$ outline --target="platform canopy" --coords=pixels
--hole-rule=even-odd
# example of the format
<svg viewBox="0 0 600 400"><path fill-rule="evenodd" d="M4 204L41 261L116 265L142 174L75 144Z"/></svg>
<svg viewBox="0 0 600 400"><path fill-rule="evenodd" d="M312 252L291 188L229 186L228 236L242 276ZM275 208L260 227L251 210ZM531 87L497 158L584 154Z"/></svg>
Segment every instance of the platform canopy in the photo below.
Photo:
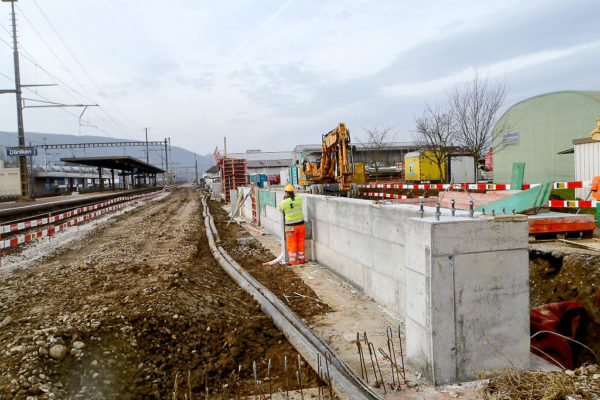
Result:
<svg viewBox="0 0 600 400"><path fill-rule="evenodd" d="M61 158L61 161L71 163L107 169L113 169L138 173L157 174L167 172L164 170L152 165L130 156L103 156L101 157L85 157Z"/></svg>

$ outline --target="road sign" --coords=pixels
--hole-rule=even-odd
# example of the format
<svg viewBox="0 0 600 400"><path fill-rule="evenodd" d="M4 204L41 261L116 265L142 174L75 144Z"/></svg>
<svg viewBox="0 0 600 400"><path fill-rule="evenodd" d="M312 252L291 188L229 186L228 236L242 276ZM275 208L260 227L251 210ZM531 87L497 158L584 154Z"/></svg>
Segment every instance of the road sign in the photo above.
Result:
<svg viewBox="0 0 600 400"><path fill-rule="evenodd" d="M7 146L6 151L7 156L21 156L19 157L27 156L31 157L32 156L36 156L37 154L37 148L33 147L8 147Z"/></svg>

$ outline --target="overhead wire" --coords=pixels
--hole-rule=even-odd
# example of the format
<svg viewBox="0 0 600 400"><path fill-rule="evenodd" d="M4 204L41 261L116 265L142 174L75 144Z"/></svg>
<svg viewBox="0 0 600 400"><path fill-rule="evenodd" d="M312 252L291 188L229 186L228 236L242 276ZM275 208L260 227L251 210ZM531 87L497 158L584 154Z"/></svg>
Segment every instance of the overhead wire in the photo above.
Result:
<svg viewBox="0 0 600 400"><path fill-rule="evenodd" d="M50 78L55 80L55 82L65 86L70 89L73 93L89 102L96 103L93 97L88 93L86 88L56 52L45 39L23 11L21 8L18 8L20 14L30 26L43 43L62 66L76 83L78 84L82 91L76 89L69 85L61 79L56 76L43 67L26 51L22 45L20 47L25 59L26 59L45 72ZM103 107L99 106L99 110L104 114L109 122L123 135L135 140L132 136L126 133L126 131L141 131L130 127L129 127L109 114ZM79 119L79 116L64 110L63 111ZM105 130L99 129L100 131L108 134ZM6 27L2 25L3 29L8 31ZM12 44L4 42L7 44L12 48ZM110 103L110 99L106 101ZM114 137L110 133L109 136Z"/></svg>
<svg viewBox="0 0 600 400"><path fill-rule="evenodd" d="M36 0L32 0L34 4L47 22L48 24L62 43L67 50L71 56L76 62L84 73L99 91L100 93L104 93L102 89L95 80L85 67L79 60L55 27L51 20L47 16L39 5ZM125 121L129 122L134 129L138 129L138 125L131 121L128 116L116 107L108 97L106 97L107 101L113 107L115 111L122 115L125 119Z"/></svg>

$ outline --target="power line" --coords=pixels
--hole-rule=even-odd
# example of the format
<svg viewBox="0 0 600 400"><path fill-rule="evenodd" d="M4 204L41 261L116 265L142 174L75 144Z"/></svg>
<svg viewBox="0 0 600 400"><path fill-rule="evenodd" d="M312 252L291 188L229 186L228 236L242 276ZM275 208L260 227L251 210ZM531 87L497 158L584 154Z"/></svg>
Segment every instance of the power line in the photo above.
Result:
<svg viewBox="0 0 600 400"><path fill-rule="evenodd" d="M92 83L96 86L100 93L103 93L103 91L81 62L79 60L55 27L51 21L44 12L39 5L36 0L33 0L34 4L48 23L51 28L67 50L72 57L77 63L81 69ZM121 112L107 96L106 98L108 103L112 105L114 109L124 117L127 122L137 129L137 125L130 120L129 120L127 115Z"/></svg>
<svg viewBox="0 0 600 400"><path fill-rule="evenodd" d="M36 34L57 60L72 78L81 88L86 93L86 88L54 50L20 8L19 9L20 13ZM58 81L63 83L77 94L85 98L90 102L94 102L93 97L88 94L81 93L75 90L56 77L44 68L32 58L28 60L43 70L52 78L54 78ZM102 111L118 130L137 130L126 126L122 123L119 122L101 107L99 108ZM124 132L122 134L133 139L131 136ZM101 129L99 130L106 133L107 132ZM110 133L109 136L113 137ZM109 104L110 100L108 100Z"/></svg>

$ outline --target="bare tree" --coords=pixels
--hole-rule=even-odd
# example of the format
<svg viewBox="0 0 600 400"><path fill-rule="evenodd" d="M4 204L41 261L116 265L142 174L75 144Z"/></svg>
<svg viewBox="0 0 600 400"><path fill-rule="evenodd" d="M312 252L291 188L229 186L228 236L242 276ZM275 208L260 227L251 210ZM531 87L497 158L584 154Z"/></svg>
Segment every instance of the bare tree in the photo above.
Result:
<svg viewBox="0 0 600 400"><path fill-rule="evenodd" d="M452 118L453 133L459 146L463 147L472 154L475 159L475 165L478 165L479 159L491 145L495 138L500 137L508 131L508 126L495 126L499 116L499 112L503 105L506 97L506 85L502 82L493 83L488 79L482 79L476 72L472 80L457 88L449 95L450 111ZM477 167L476 168L476 180L477 178Z"/></svg>
<svg viewBox="0 0 600 400"><path fill-rule="evenodd" d="M453 146L454 130L452 126L452 119L451 114L447 111L442 111L438 108L434 109L427 105L423 115L415 120L416 127L413 136L414 141L420 148L424 150L423 157L436 164L438 168L441 180L443 180L445 170L448 157L448 152Z"/></svg>
<svg viewBox="0 0 600 400"><path fill-rule="evenodd" d="M377 183L379 176L379 170L382 166L385 158L386 148L389 144L392 140L393 142L395 134L391 126L376 126L370 129L366 129L367 135L366 141L362 142L365 147L369 161L372 163L375 170L375 178Z"/></svg>

